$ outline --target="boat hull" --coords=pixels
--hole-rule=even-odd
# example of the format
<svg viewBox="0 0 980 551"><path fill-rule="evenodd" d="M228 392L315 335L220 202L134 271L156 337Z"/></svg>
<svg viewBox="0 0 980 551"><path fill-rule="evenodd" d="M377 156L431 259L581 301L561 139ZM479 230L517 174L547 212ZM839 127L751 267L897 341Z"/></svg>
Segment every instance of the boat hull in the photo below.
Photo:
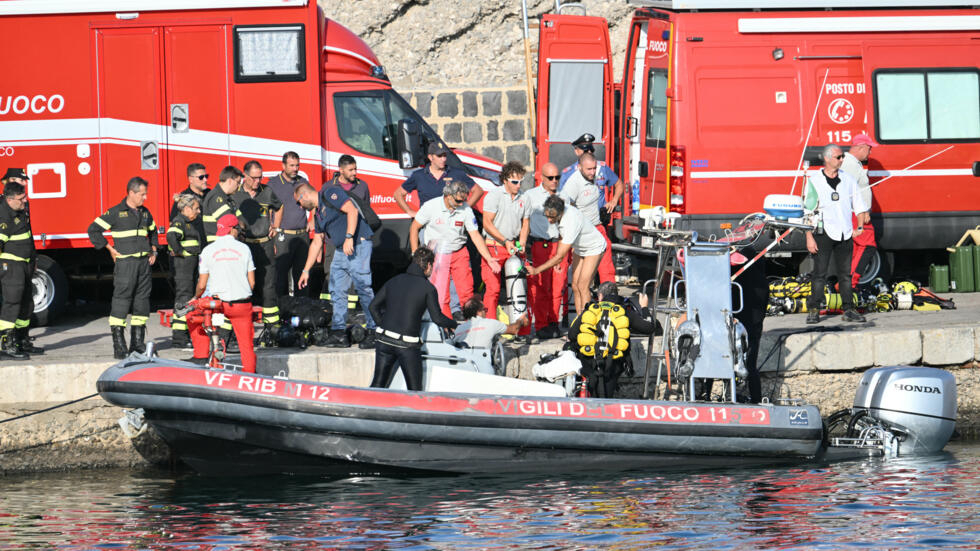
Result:
<svg viewBox="0 0 980 551"><path fill-rule="evenodd" d="M255 376L154 359L150 362L113 366L100 377L97 390L108 402L124 407L145 409L147 419L186 463L203 472L380 472L391 470L458 472L493 472L722 466L800 461L818 456L822 446L822 421L815 406L768 406L631 400L495 396L368 389Z"/></svg>

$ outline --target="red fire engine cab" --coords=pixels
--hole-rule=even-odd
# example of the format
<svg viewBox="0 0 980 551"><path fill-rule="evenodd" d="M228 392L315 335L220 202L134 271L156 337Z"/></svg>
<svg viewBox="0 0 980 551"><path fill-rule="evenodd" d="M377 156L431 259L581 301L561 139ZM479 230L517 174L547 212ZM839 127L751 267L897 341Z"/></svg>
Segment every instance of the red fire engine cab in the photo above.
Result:
<svg viewBox="0 0 980 551"><path fill-rule="evenodd" d="M759 212L766 194L801 192L805 172L821 169L820 148L832 142L846 149L855 135L865 132L878 142L867 166L872 183L891 177L874 189L872 216L880 249L896 253L948 247L980 218L980 13L972 1L782 0L634 0L621 82L613 83L608 25L604 18L550 13L542 18L539 37L537 128L537 166L551 159L563 167L572 161L569 142L585 131L599 137L597 151L628 184L622 206L626 222L638 209L659 205L682 215L680 227L718 236L748 213ZM782 251L805 251L801 238L782 247ZM882 254L873 269L889 264Z"/></svg>
<svg viewBox="0 0 980 551"><path fill-rule="evenodd" d="M391 198L393 191L420 163L423 143L440 138L393 88L372 50L350 30L327 18L313 0L124 0L56 1L7 0L0 3L0 71L5 81L0 96L0 167L24 167L30 175L29 195L35 241L41 252L35 286L36 317L43 323L65 305L67 287L65 272L95 263L85 231L95 217L124 198L126 181L139 175L150 183L147 203L164 237L173 194L187 187L186 165L200 161L213 176L224 166L259 159L268 175L277 174L285 151L298 152L302 173L317 188L332 175L342 153L356 157L360 177L370 184L373 207L385 223L375 250L376 262L398 261L407 245L408 220ZM483 187L493 186L500 164L459 150L449 162L466 170Z"/></svg>

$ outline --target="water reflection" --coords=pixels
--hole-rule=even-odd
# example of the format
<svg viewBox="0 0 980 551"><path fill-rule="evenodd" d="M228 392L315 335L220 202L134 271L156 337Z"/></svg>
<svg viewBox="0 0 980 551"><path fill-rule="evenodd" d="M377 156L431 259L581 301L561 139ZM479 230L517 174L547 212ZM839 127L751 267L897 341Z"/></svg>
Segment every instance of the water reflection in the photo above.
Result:
<svg viewBox="0 0 980 551"><path fill-rule="evenodd" d="M350 478L341 480L295 477L212 479L191 475L111 471L0 478L0 548L61 547L81 549L144 548L214 549L301 548L610 548L687 547L706 548L837 547L852 545L895 548L953 546L974 547L980 533L978 514L980 446L954 446L951 453L933 457L859 461L806 468L754 469L661 474L647 473L581 475L556 477L478 476L416 478Z"/></svg>

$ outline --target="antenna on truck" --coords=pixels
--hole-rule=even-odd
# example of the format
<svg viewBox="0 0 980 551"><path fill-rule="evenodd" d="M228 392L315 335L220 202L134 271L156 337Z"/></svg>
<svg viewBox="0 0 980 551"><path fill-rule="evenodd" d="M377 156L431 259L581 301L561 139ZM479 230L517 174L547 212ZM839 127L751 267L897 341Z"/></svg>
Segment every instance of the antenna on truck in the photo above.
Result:
<svg viewBox="0 0 980 551"><path fill-rule="evenodd" d="M795 189L796 181L799 175L800 170L804 160L808 143L819 107L827 78L829 74L829 67L825 72L822 84L821 84L818 96L811 120L810 126L807 133L799 162L796 169L790 195L795 194Z"/></svg>

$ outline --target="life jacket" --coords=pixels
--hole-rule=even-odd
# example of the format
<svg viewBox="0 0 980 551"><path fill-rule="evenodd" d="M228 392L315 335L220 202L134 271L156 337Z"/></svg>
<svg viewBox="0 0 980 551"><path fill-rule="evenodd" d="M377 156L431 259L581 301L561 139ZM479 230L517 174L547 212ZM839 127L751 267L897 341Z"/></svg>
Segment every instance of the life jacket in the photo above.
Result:
<svg viewBox="0 0 980 551"><path fill-rule="evenodd" d="M581 354L588 357L620 359L629 346L629 321L625 308L621 305L603 301L590 304L581 316L577 342Z"/></svg>

